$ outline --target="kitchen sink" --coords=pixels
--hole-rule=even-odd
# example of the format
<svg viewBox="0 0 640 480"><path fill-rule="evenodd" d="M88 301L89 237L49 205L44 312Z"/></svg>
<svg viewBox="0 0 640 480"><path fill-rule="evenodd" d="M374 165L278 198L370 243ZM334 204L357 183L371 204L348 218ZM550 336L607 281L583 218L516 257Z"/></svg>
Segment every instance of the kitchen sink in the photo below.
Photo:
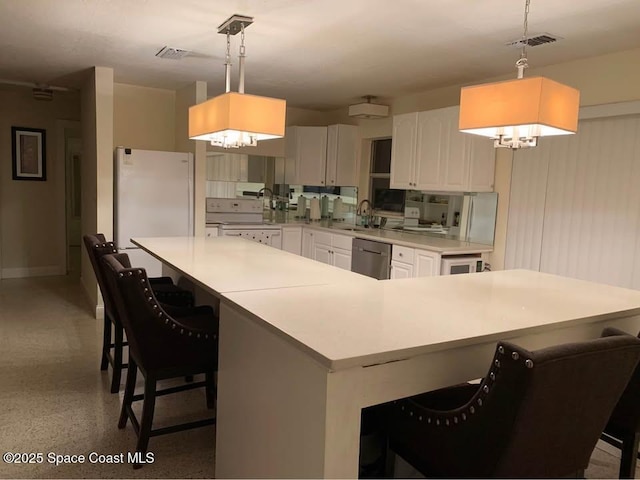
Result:
<svg viewBox="0 0 640 480"><path fill-rule="evenodd" d="M349 231L368 232L374 231L379 229L361 227L360 226L354 227L349 227L335 226L334 224L333 228L341 230Z"/></svg>

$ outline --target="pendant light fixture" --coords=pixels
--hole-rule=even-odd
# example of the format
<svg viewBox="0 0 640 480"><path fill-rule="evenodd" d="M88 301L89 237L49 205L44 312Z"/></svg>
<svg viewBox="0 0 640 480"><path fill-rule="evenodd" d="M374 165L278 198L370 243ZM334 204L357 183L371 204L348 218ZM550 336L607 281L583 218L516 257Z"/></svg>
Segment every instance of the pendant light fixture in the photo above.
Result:
<svg viewBox="0 0 640 480"><path fill-rule="evenodd" d="M195 140L208 140L212 145L227 148L235 148L247 146L256 146L258 141L283 137L285 129L286 100L244 94L245 36L245 28L253 23L253 17L233 15L218 27L218 33L226 35L227 43L225 67L225 93L189 108L189 138ZM241 41L239 59L239 85L238 92L231 92L230 36L241 33Z"/></svg>
<svg viewBox="0 0 640 480"><path fill-rule="evenodd" d="M516 63L518 79L461 88L459 128L462 132L480 135L494 139L494 146L516 149L536 146L538 137L543 136L574 134L577 130L579 103L579 91L573 88L543 77L524 78L524 71L528 66L526 51L528 40L528 17L530 0L525 0L524 29L520 59Z"/></svg>

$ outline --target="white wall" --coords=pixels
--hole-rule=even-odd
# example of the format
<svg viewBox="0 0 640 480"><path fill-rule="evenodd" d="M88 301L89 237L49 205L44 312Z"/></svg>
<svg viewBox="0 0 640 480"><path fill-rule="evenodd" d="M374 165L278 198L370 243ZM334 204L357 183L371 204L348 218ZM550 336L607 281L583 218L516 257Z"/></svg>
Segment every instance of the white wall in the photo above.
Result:
<svg viewBox="0 0 640 480"><path fill-rule="evenodd" d="M114 88L114 111L113 118L114 122L113 135L114 147L121 146L138 149L166 151L174 151L176 142L175 117L176 91L171 90L145 87L115 83Z"/></svg>

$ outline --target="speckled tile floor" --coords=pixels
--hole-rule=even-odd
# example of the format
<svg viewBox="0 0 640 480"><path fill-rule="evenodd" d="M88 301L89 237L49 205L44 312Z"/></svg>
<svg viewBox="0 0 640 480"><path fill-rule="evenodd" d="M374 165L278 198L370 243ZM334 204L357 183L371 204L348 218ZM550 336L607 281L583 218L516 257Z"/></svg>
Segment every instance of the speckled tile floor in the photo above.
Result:
<svg viewBox="0 0 640 480"><path fill-rule="evenodd" d="M116 428L122 394L109 394L109 373L99 371L102 323L93 318L77 279L65 277L44 277L31 279L0 280L0 452L40 452L44 454L44 462L40 464L8 464L0 461L0 478L205 478L214 476L214 455L215 427L208 427L152 438L149 450L155 454L155 462L135 471L129 464L79 463L56 466L47 462L47 454L51 452L62 455L119 454L135 450L136 437L130 424L123 431ZM204 392L200 389L158 398L153 427L212 415L206 408Z"/></svg>
<svg viewBox="0 0 640 480"><path fill-rule="evenodd" d="M59 465L48 463L47 456L50 452L62 455L88 455L92 452L107 455L125 454L135 449L135 435L130 425L122 431L116 428L122 394L109 394L109 375L98 368L103 324L93 318L77 279L71 276L0 280L0 452L44 453L44 462L33 464L8 464L0 461L0 478L205 478L214 476L214 455L215 427L208 427L152 438L149 450L155 454L155 462L135 471L129 464L93 463L89 462ZM197 418L211 413L205 407L204 391L195 390L158 399L154 426ZM602 450L596 448L586 478L617 478L618 459Z"/></svg>

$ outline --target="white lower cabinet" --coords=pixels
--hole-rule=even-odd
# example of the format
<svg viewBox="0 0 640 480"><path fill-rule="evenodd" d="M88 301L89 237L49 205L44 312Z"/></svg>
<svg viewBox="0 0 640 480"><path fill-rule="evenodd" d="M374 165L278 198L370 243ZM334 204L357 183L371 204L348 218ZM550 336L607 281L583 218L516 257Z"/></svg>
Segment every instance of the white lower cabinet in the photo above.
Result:
<svg viewBox="0 0 640 480"><path fill-rule="evenodd" d="M436 276L440 275L440 270L441 254L429 251L416 249L415 251L414 268L414 277L421 277Z"/></svg>
<svg viewBox="0 0 640 480"><path fill-rule="evenodd" d="M351 259L352 255L351 251L352 237L347 235L333 234L327 232L315 231L313 239L313 259L324 263L348 270L351 270Z"/></svg>
<svg viewBox="0 0 640 480"><path fill-rule="evenodd" d="M391 273L390 278L393 279L435 276L440 274L440 254L434 252L397 245L393 245L392 250Z"/></svg>
<svg viewBox="0 0 640 480"><path fill-rule="evenodd" d="M314 244L315 246L314 232L308 229L302 229L302 256L310 259L314 259Z"/></svg>
<svg viewBox="0 0 640 480"><path fill-rule="evenodd" d="M330 247L323 244L319 244L315 243L313 250L313 259L320 262L331 265L332 264Z"/></svg>
<svg viewBox="0 0 640 480"><path fill-rule="evenodd" d="M339 268L345 269L346 270L351 271L351 266L352 254L351 250L346 250L334 247L332 251L333 259L333 265Z"/></svg>
<svg viewBox="0 0 640 480"><path fill-rule="evenodd" d="M390 278L392 279L413 278L413 265L400 262L393 260L391 262L391 267Z"/></svg>
<svg viewBox="0 0 640 480"><path fill-rule="evenodd" d="M415 251L413 248L396 245L392 246L390 279L412 278L414 274L413 260L415 255Z"/></svg>
<svg viewBox="0 0 640 480"><path fill-rule="evenodd" d="M282 250L299 255L303 254L302 253L302 227L282 227Z"/></svg>

